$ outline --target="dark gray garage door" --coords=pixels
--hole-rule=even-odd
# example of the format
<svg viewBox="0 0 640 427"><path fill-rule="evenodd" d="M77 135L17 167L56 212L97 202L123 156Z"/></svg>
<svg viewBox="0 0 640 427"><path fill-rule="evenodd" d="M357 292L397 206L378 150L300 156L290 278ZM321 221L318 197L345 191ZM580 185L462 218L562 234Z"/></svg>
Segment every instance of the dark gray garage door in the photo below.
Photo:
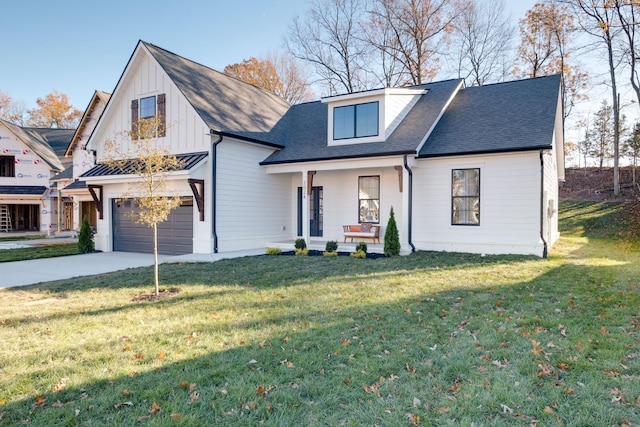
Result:
<svg viewBox="0 0 640 427"><path fill-rule="evenodd" d="M113 251L137 252L142 253L153 253L153 229L144 224L136 223L131 214L132 210L138 209L135 203L131 200L116 200L112 201L113 223ZM166 221L158 224L158 254L175 255L193 253L193 205L192 198L184 198L181 206L173 210Z"/></svg>

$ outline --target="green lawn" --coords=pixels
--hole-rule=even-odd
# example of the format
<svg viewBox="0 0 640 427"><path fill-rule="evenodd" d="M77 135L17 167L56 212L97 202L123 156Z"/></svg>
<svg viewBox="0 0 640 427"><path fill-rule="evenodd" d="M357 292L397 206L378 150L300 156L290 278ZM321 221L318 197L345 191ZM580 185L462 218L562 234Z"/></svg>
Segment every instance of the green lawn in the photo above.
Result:
<svg viewBox="0 0 640 427"><path fill-rule="evenodd" d="M561 203L563 236L546 258L421 252L405 257L364 260L348 258L265 256L206 263L160 265L161 286L181 291L156 302L137 301L134 297L152 290L152 267L0 291L0 425L104 425L186 426L203 425L350 426L373 425L607 426L640 425L640 246L621 204Z"/></svg>
<svg viewBox="0 0 640 427"><path fill-rule="evenodd" d="M80 254L77 243L55 243L57 244L52 244L36 246L26 248L6 249L0 250L0 263L7 262L54 257Z"/></svg>

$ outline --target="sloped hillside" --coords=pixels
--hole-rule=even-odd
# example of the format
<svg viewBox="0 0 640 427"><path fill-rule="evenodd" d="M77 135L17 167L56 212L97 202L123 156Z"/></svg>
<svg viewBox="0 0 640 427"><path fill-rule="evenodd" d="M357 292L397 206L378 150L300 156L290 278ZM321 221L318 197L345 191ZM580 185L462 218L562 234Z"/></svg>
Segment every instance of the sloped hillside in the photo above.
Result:
<svg viewBox="0 0 640 427"><path fill-rule="evenodd" d="M633 172L630 167L620 168L620 175L621 193L619 197L613 196L613 168L607 168L600 169L596 168L568 168L565 173L566 181L560 184L560 200L610 201L614 202L629 201L637 201L640 194L640 189L636 187L634 192L633 183ZM640 183L640 167L636 172L636 177L637 183Z"/></svg>

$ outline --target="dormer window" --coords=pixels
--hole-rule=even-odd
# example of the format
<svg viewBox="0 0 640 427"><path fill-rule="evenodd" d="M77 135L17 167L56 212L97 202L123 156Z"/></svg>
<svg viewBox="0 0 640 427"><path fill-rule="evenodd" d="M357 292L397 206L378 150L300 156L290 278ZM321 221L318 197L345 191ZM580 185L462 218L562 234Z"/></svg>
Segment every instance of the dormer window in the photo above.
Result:
<svg viewBox="0 0 640 427"><path fill-rule="evenodd" d="M417 102L428 91L423 86L413 88L387 88L333 96L323 98L321 102L328 105L327 130L327 146L335 146L366 143L377 143L386 141L400 123Z"/></svg>
<svg viewBox="0 0 640 427"><path fill-rule="evenodd" d="M378 136L379 132L379 102L373 102L335 107L333 110L334 115L333 120L333 140Z"/></svg>

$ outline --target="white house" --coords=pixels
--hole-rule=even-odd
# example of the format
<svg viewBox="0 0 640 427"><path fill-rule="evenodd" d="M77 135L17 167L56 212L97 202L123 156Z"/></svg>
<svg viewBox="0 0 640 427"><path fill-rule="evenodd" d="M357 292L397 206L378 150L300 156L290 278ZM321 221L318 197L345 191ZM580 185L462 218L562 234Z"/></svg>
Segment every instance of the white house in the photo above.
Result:
<svg viewBox="0 0 640 427"><path fill-rule="evenodd" d="M72 129L24 128L0 119L0 231L34 231L46 233L58 231L58 222L60 208L58 192L50 187L50 178L64 170L66 165L60 159L74 132Z"/></svg>
<svg viewBox="0 0 640 427"><path fill-rule="evenodd" d="M83 173L95 166L95 153L85 148L92 132L111 95L103 91L95 91L70 142L65 150L64 157L72 160L72 165L52 179L56 184L62 195L72 200L68 205L69 209L65 213L67 229L77 230L81 227L83 219L87 218L89 225L95 228L97 224L95 203L84 181L78 179Z"/></svg>
<svg viewBox="0 0 640 427"><path fill-rule="evenodd" d="M183 195L183 203L160 228L160 252L170 254L222 252L292 243L297 237L320 243L330 240L343 241L343 225L378 224L381 238L393 207L400 234L402 251L426 250L545 255L558 237L557 222L558 181L563 179L563 139L559 75L469 88L460 80L450 80L403 88L387 88L325 98L315 102L292 105L267 92L145 42L139 42L89 140L87 149L97 152L98 164L81 176L92 193L98 211L96 249L151 252L151 230L133 222L126 212L137 207L121 197L136 177L100 164L106 141L117 141L125 151L130 143L121 136L141 119L159 116L166 124L158 134L157 142L184 161L184 168L169 175L170 189Z"/></svg>

